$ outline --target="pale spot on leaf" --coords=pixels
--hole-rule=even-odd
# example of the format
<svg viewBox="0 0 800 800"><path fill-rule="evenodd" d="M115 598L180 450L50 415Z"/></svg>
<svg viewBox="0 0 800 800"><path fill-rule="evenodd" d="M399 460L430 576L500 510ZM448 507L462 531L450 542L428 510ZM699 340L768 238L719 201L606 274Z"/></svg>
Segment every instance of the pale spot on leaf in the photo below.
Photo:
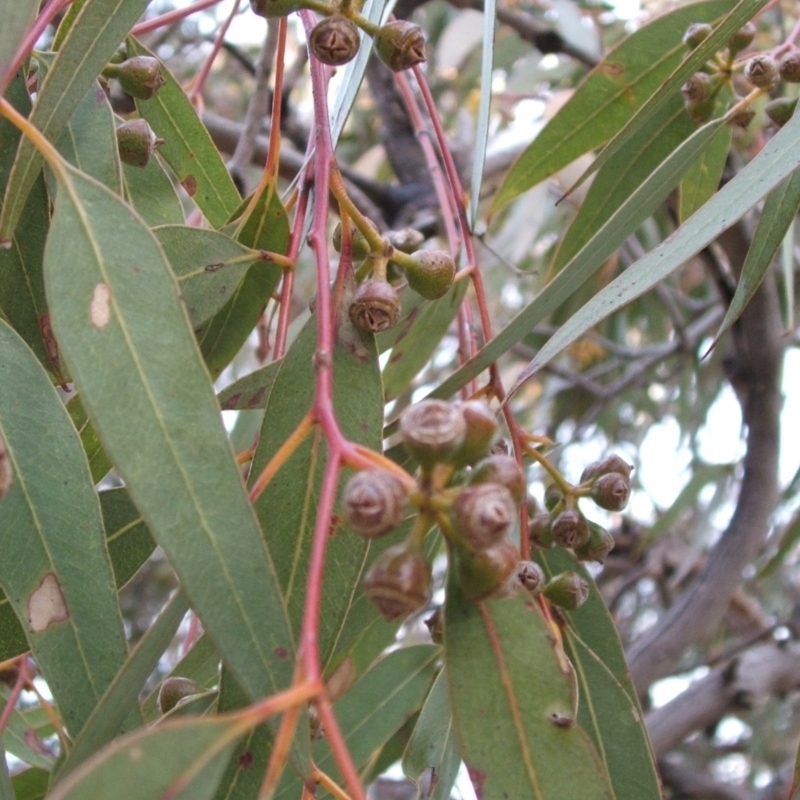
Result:
<svg viewBox="0 0 800 800"><path fill-rule="evenodd" d="M109 287L104 283L99 283L95 286L90 304L90 317L93 324L101 331L106 326L110 320L111 310L110 303L111 293Z"/></svg>
<svg viewBox="0 0 800 800"><path fill-rule="evenodd" d="M29 621L32 631L37 633L45 631L52 624L69 620L69 612L58 580L54 573L50 572L44 576L39 585L29 597L27 608Z"/></svg>

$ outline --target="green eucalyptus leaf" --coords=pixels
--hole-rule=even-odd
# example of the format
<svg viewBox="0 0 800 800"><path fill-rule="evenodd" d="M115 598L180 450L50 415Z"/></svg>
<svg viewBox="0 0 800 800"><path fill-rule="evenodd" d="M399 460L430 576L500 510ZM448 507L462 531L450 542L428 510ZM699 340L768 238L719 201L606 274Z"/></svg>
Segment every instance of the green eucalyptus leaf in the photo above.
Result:
<svg viewBox="0 0 800 800"><path fill-rule="evenodd" d="M172 800L210 800L213 796L232 748L243 732L242 723L228 718L202 719L191 718L135 732L113 742L85 762L50 791L47 800L118 800L123 786L126 800L151 800L168 797Z"/></svg>
<svg viewBox="0 0 800 800"><path fill-rule="evenodd" d="M139 213L148 225L181 225L185 222L183 208L171 180L165 171L158 156L154 154L145 167L138 167L126 164L122 164L125 192L125 196L130 205Z"/></svg>
<svg viewBox="0 0 800 800"><path fill-rule="evenodd" d="M8 4L4 10L3 23L0 27L0 76L4 76L9 68L14 55L27 30L34 21L39 8L38 0L20 0L22 1Z"/></svg>
<svg viewBox="0 0 800 800"><path fill-rule="evenodd" d="M448 696L447 681L443 670L437 677L425 702L402 760L403 771L419 790L420 780L427 770L431 770L430 781L430 788L426 797L430 800L450 800L451 793L461 762L457 746Z"/></svg>
<svg viewBox="0 0 800 800"><path fill-rule="evenodd" d="M57 345L50 329L42 273L42 261L49 220L49 200L44 179L40 176L33 184L28 198L21 211L20 221L11 238L9 246L0 248L0 317L5 318L32 349L45 368L60 377ZM0 150L0 192L5 190L20 138L19 130L5 117L0 117L0 141L4 142ZM20 72L12 79L4 98L25 117L30 113L31 105L24 73Z"/></svg>
<svg viewBox="0 0 800 800"><path fill-rule="evenodd" d="M800 208L800 171L794 171L772 190L767 197L733 298L714 340L715 344L738 318L759 287Z"/></svg>
<svg viewBox="0 0 800 800"><path fill-rule="evenodd" d="M146 8L149 0L86 0L65 37L48 70L44 81L40 84L30 121L51 142L56 142L66 127L76 108L124 37ZM0 222L0 238L9 238L17 226L26 201L43 164L41 157L29 139L25 138L20 143L6 191Z"/></svg>
<svg viewBox="0 0 800 800"><path fill-rule="evenodd" d="M681 181L679 194L678 213L679 220L683 222L699 209L718 189L730 147L733 131L731 126L727 125L720 129L707 148L695 162Z"/></svg>
<svg viewBox="0 0 800 800"><path fill-rule="evenodd" d="M707 245L734 223L800 165L800 115L795 115L736 176L664 242L634 264L596 295L556 331L523 372L511 391L601 320L647 291ZM616 220L616 214L607 225Z"/></svg>
<svg viewBox="0 0 800 800"><path fill-rule="evenodd" d="M267 404L274 383L282 364L282 359L270 363L235 381L218 394L218 400L223 410L241 410L265 408Z"/></svg>
<svg viewBox="0 0 800 800"><path fill-rule="evenodd" d="M27 764L51 771L56 757L44 743L36 730L32 728L24 716L18 709L13 709L9 717L0 740L0 747ZM3 687L0 691L0 714L4 712L10 690Z"/></svg>
<svg viewBox="0 0 800 800"><path fill-rule="evenodd" d="M468 600L453 576L449 577L445 610L445 666L455 729L460 751L478 795L485 800L528 797L538 800L562 800L568 798L608 800L614 797L607 773L591 741L576 719L577 695L573 668L556 649L559 645L536 604L522 596L476 603Z"/></svg>
<svg viewBox="0 0 800 800"><path fill-rule="evenodd" d="M49 784L50 776L50 772L40 768L31 768L17 774L12 779L12 785L14 792L15 800L43 800L46 795Z"/></svg>
<svg viewBox="0 0 800 800"><path fill-rule="evenodd" d="M119 198L98 183L67 169L59 188L45 259L45 274L54 326L84 402L107 451L156 541L163 547L204 627L252 698L261 697L291 685L293 644L275 574L223 428L213 391L199 354L169 266L155 237ZM121 236L126 248L117 246Z"/></svg>
<svg viewBox="0 0 800 800"><path fill-rule="evenodd" d="M590 72L571 97L519 158L508 174L493 203L493 210L498 210L516 197L565 167L580 156L602 145L619 132L681 62L686 52L682 39L685 30L692 23L713 21L729 11L732 0L712 0L708 2L687 4L656 18L623 40Z"/></svg>
<svg viewBox="0 0 800 800"><path fill-rule="evenodd" d="M33 353L7 325L0 320L0 435L6 443L13 482L0 505L0 583L24 630L38 666L47 681L69 731L76 736L128 654L105 539L100 508L80 441L56 391Z"/></svg>
<svg viewBox="0 0 800 800"><path fill-rule="evenodd" d="M193 327L198 328L214 316L234 294L251 265L258 260L258 254L229 237L215 231L180 225L159 226L153 230L161 245L175 275Z"/></svg>
<svg viewBox="0 0 800 800"><path fill-rule="evenodd" d="M59 780L71 772L96 751L113 739L132 709L138 710L138 697L147 679L156 667L160 658L171 642L188 608L186 598L178 591L170 600L136 645L125 663L106 690L80 734L74 742L65 760L61 763L57 774Z"/></svg>

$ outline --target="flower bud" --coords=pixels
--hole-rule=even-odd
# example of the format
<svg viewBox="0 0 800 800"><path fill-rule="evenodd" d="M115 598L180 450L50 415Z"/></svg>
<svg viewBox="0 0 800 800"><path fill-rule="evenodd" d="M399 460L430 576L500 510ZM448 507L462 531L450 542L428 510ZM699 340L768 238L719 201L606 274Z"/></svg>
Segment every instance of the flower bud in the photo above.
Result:
<svg viewBox="0 0 800 800"><path fill-rule="evenodd" d="M388 282L376 279L368 279L359 285L354 296L349 309L349 315L354 326L365 332L379 333L394 326L399 319L401 307L400 300L396 292Z"/></svg>
<svg viewBox="0 0 800 800"><path fill-rule="evenodd" d="M351 251L353 260L362 260L368 256L370 252L370 247L365 237L355 226L351 224ZM342 226L340 221L335 227L333 232L332 241L334 248L337 252L341 252L342 236Z"/></svg>
<svg viewBox="0 0 800 800"><path fill-rule="evenodd" d="M556 484L550 484L545 488L544 502L545 508L549 511L553 511L564 499L564 494L560 487Z"/></svg>
<svg viewBox="0 0 800 800"><path fill-rule="evenodd" d="M182 677L168 677L162 682L158 696L158 707L162 714L165 714L172 710L183 698L195 695L203 691L199 685L194 681L190 679Z"/></svg>
<svg viewBox="0 0 800 800"><path fill-rule="evenodd" d="M4 497L11 485L12 479L12 473L10 459L2 436L0 436L0 501Z"/></svg>
<svg viewBox="0 0 800 800"><path fill-rule="evenodd" d="M440 400L424 400L405 410L400 419L400 432L407 451L424 467L431 467L434 463L448 462L461 446L467 431L467 425L460 407Z"/></svg>
<svg viewBox="0 0 800 800"><path fill-rule="evenodd" d="M360 37L358 29L354 22L340 14L335 14L322 20L313 28L309 37L309 48L311 53L323 63L332 66L341 66L352 60L358 52L360 45Z"/></svg>
<svg viewBox="0 0 800 800"><path fill-rule="evenodd" d="M771 101L765 106L765 112L768 118L779 128L786 124L792 116L797 105L798 99L796 98L791 99L782 97Z"/></svg>
<svg viewBox="0 0 800 800"><path fill-rule="evenodd" d="M545 586L543 592L547 599L555 605L567 610L573 610L578 608L588 599L589 587L585 579L577 573L572 571L567 571L554 576Z"/></svg>
<svg viewBox="0 0 800 800"><path fill-rule="evenodd" d="M778 66L775 60L772 56L765 54L759 54L748 61L745 67L745 77L756 87L764 89L771 89L774 84L778 74Z"/></svg>
<svg viewBox="0 0 800 800"><path fill-rule="evenodd" d="M687 29L682 40L689 50L693 50L703 42L713 31L712 26L706 23L692 23Z"/></svg>
<svg viewBox="0 0 800 800"><path fill-rule="evenodd" d="M796 47L791 47L793 48L783 55L780 60L778 66L780 78L785 82L794 83L800 82L800 50Z"/></svg>
<svg viewBox="0 0 800 800"><path fill-rule="evenodd" d="M553 541L557 546L568 548L578 548L587 542L589 538L589 527L586 518L576 509L565 509L553 521L551 529Z"/></svg>
<svg viewBox="0 0 800 800"><path fill-rule="evenodd" d="M496 483L504 486L510 491L515 503L519 504L525 496L526 490L526 482L525 473L515 459L507 455L494 455L481 460L474 468L469 479L470 484Z"/></svg>
<svg viewBox="0 0 800 800"><path fill-rule="evenodd" d="M542 593L546 582L546 577L544 571L536 562L530 561L520 561L517 570L517 579L522 586L531 594L536 596Z"/></svg>
<svg viewBox="0 0 800 800"><path fill-rule="evenodd" d="M297 0L250 0L251 9L255 14L268 19L284 17L303 8L303 4Z"/></svg>
<svg viewBox="0 0 800 800"><path fill-rule="evenodd" d="M447 293L453 283L456 270L454 259L446 251L438 250L421 250L412 254L413 265L404 266L409 287L423 298L430 300L435 300Z"/></svg>
<svg viewBox="0 0 800 800"><path fill-rule="evenodd" d="M731 115L727 117L726 122L729 126L743 130L748 127L755 117L755 111L749 106L744 106L736 111Z"/></svg>
<svg viewBox="0 0 800 800"><path fill-rule="evenodd" d="M681 90L686 104L696 106L711 97L714 92L714 81L711 76L703 72L696 72L691 76L687 82L682 85Z"/></svg>
<svg viewBox="0 0 800 800"><path fill-rule="evenodd" d="M618 473L608 473L599 477L593 485L591 496L594 502L603 509L611 511L622 511L627 504L630 494L630 479Z"/></svg>
<svg viewBox="0 0 800 800"><path fill-rule="evenodd" d="M451 550L457 575L461 587L468 599L476 601L504 594L512 577L516 575L519 558L519 554L515 546L507 539L502 539L497 545L483 550L472 550L468 548L457 546Z"/></svg>
<svg viewBox="0 0 800 800"><path fill-rule="evenodd" d="M472 549L481 550L494 546L508 535L517 520L517 508L509 490L504 485L493 483L483 483L465 488L458 496L453 504L452 513L455 532L462 542Z"/></svg>
<svg viewBox="0 0 800 800"><path fill-rule="evenodd" d="M757 30L753 22L749 21L743 25L729 40L727 45L730 55L734 56L747 48L752 42L755 37Z"/></svg>
<svg viewBox="0 0 800 800"><path fill-rule="evenodd" d="M344 516L349 526L359 535L366 538L382 537L400 525L407 505L408 497L404 485L390 472L380 469L369 469L358 473L349 480L345 488L343 500Z"/></svg>
<svg viewBox="0 0 800 800"><path fill-rule="evenodd" d="M704 100L696 103L684 101L684 110L692 121L702 124L709 121L714 114L715 108L715 97L709 97Z"/></svg>
<svg viewBox="0 0 800 800"><path fill-rule="evenodd" d="M374 47L379 58L393 71L402 71L425 61L425 42L424 35L420 26L405 20L396 20L380 27L374 39Z"/></svg>
<svg viewBox="0 0 800 800"><path fill-rule="evenodd" d="M629 478L634 467L617 455L613 454L597 462L593 462L584 469L580 479L580 483L585 483L602 475L610 473L617 473Z"/></svg>
<svg viewBox="0 0 800 800"><path fill-rule="evenodd" d="M364 580L364 588L367 595L387 621L392 621L406 616L426 606L431 597L432 576L430 566L419 551L411 549L404 543L389 548L380 555L370 568Z"/></svg>
<svg viewBox="0 0 800 800"><path fill-rule="evenodd" d="M589 522L590 535L588 541L583 545L575 550L575 554L578 559L582 561L593 561L602 564L615 545L614 537L604 528L598 524L593 522Z"/></svg>
<svg viewBox="0 0 800 800"><path fill-rule="evenodd" d="M389 243L396 249L402 252L409 254L419 249L425 240L425 236L419 231L409 227L396 231L391 231L386 234Z"/></svg>
<svg viewBox="0 0 800 800"><path fill-rule="evenodd" d="M550 514L546 512L542 512L532 516L529 521L529 538L532 546L541 549L547 549L551 548L553 544L552 529L552 518Z"/></svg>
<svg viewBox="0 0 800 800"><path fill-rule="evenodd" d="M122 89L132 97L143 100L151 99L166 81L161 72L161 66L158 60L151 56L135 56L116 66L111 75L116 77Z"/></svg>
<svg viewBox="0 0 800 800"><path fill-rule="evenodd" d="M134 119L122 123L118 126L116 132L119 155L122 162L131 166L140 167L145 167L156 149L165 140L157 138L145 119Z"/></svg>
<svg viewBox="0 0 800 800"><path fill-rule="evenodd" d="M481 400L471 400L463 403L459 406L466 423L466 432L464 440L453 458L453 462L459 466L472 465L489 452L491 447L499 435L499 427L495 417L487 403Z"/></svg>

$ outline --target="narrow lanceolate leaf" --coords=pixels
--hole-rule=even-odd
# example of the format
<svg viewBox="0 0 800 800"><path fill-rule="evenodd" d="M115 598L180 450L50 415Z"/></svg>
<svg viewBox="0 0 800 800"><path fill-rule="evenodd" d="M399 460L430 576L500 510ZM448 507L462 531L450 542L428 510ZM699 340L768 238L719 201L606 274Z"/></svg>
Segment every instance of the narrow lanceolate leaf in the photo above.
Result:
<svg viewBox="0 0 800 800"><path fill-rule="evenodd" d="M153 231L158 239L177 279L193 328L198 328L216 314L231 297L238 287L247 271L257 257L257 253L224 234L209 230L179 225L170 225L157 228Z"/></svg>
<svg viewBox="0 0 800 800"><path fill-rule="evenodd" d="M140 214L149 226L167 225L182 225L185 220L184 211L171 180L164 170L158 157L154 155L145 167L139 167L123 164L123 175L125 190L125 196L130 205Z"/></svg>
<svg viewBox="0 0 800 800"><path fill-rule="evenodd" d="M557 272L567 264L626 200L641 186L670 154L699 127L690 119L684 110L682 97L679 92L665 108L664 114L641 128L629 142L624 153L618 153L596 176L576 216L566 232L556 255L552 270ZM704 148L697 154L686 154L685 159L693 159L685 165L688 170L715 140L713 136L705 141ZM673 173L669 183L665 183L661 189L664 197L677 185L680 173ZM717 134L721 123L717 122L714 129Z"/></svg>
<svg viewBox="0 0 800 800"><path fill-rule="evenodd" d="M81 442L88 460L92 479L96 485L113 467L103 448L96 431L93 426L78 394L73 394L67 402L66 407L72 421L81 438Z"/></svg>
<svg viewBox="0 0 800 800"><path fill-rule="evenodd" d="M209 800L213 795L235 741L243 732L241 723L222 718L200 720L192 718L136 732L113 742L87 761L49 792L48 800L118 800L123 786L126 800L153 800L167 797L171 800Z"/></svg>
<svg viewBox="0 0 800 800"><path fill-rule="evenodd" d="M39 90L30 120L51 142L56 143L74 111L126 34L146 8L149 0L86 0L55 57ZM8 238L16 227L29 192L42 166L43 161L27 137L21 141L7 189L0 222L0 238Z"/></svg>
<svg viewBox="0 0 800 800"><path fill-rule="evenodd" d="M524 371L512 390L601 320L651 288L707 245L738 220L754 205L800 165L800 116L796 114L767 144L759 154L732 180L664 242L629 268L595 296L552 336Z"/></svg>
<svg viewBox="0 0 800 800"><path fill-rule="evenodd" d="M46 679L69 731L77 736L100 697L128 655L105 539L99 504L79 440L62 403L41 365L26 345L6 324L0 321L0 435L6 443L12 474L11 487L0 505L0 583L22 625L39 668Z"/></svg>
<svg viewBox="0 0 800 800"><path fill-rule="evenodd" d="M49 771L38 768L31 768L15 775L12 780L12 784L15 795L15 800L43 800L46 795L49 783L50 775Z"/></svg>
<svg viewBox="0 0 800 800"><path fill-rule="evenodd" d="M663 108L692 74L702 69L706 62L713 57L716 52L724 48L729 38L748 21L766 4L769 0L740 0L715 27L713 33L683 59L669 76L628 121L623 128L606 146L598 157L575 184L577 186L606 163L615 153L624 148L636 131L650 119L662 113Z"/></svg>
<svg viewBox="0 0 800 800"><path fill-rule="evenodd" d="M636 230L659 206L723 123L719 120L713 120L699 129L686 140L639 186L546 287L501 331L467 363L457 370L430 394L434 397L447 398L475 377L526 335L540 322L569 298L587 280L594 274L628 236Z"/></svg>
<svg viewBox="0 0 800 800"><path fill-rule="evenodd" d="M563 629L565 649L576 671L580 699L578 720L591 737L606 768L617 800L634 797L643 800L661 800L658 775L638 699L628 671L619 637L612 619L593 580L570 552L560 547L541 553L542 563L548 576L568 570L580 571L590 587L589 599L578 609L563 613L568 625Z"/></svg>
<svg viewBox="0 0 800 800"><path fill-rule="evenodd" d="M239 379L218 394L218 400L223 410L240 410L265 408L282 361L278 360L270 363Z"/></svg>
<svg viewBox="0 0 800 800"><path fill-rule="evenodd" d="M402 725L410 717L420 708L428 692L437 669L437 662L441 654L439 648L428 645L419 645L394 651L380 661L360 678L354 685L333 707L349 751L357 768L362 769ZM315 743L312 751L314 762L320 770L331 776L341 785L342 781L327 743L324 739ZM300 778L287 770L276 794L276 800L296 800L300 795Z"/></svg>
<svg viewBox="0 0 800 800"><path fill-rule="evenodd" d="M470 602L451 576L445 606L445 671L449 685L451 706L459 747L479 799L526 798L534 800L562 800L568 798L607 800L614 797L606 771L590 739L576 719L576 690L572 668L554 648L554 636L535 603L521 596L479 603Z"/></svg>
<svg viewBox="0 0 800 800"><path fill-rule="evenodd" d="M730 146L733 129L727 125L718 131L706 150L695 162L680 184L678 211L679 221L683 222L699 209L718 189Z"/></svg>
<svg viewBox="0 0 800 800"><path fill-rule="evenodd" d="M113 113L105 92L95 80L78 104L56 144L57 149L68 161L85 174L95 178L120 195L122 188L122 178Z"/></svg>
<svg viewBox="0 0 800 800"><path fill-rule="evenodd" d="M410 382L423 368L428 362L452 323L465 294L468 285L468 281L459 281L446 295L433 302L426 302L415 308L413 313L399 324L404 325L400 338L396 340L392 347L392 354L383 371L384 393L387 400L393 399L409 386Z"/></svg>
<svg viewBox="0 0 800 800"><path fill-rule="evenodd" d="M251 268L228 302L198 333L198 341L210 372L215 377L227 366L238 352L258 322L269 300L275 291L281 278L281 269L269 264L259 264ZM251 212L237 223L233 223L225 229L244 246L285 254L288 248L289 232L287 212L280 200L274 184L270 182L258 197Z"/></svg>
<svg viewBox="0 0 800 800"><path fill-rule="evenodd" d="M492 92L492 80L494 65L494 40L496 16L496 0L485 0L483 12L483 31L481 73L481 89L474 146L468 215L469 228L474 228L477 215L489 129Z"/></svg>
<svg viewBox="0 0 800 800"><path fill-rule="evenodd" d="M145 562L155 548L155 544L140 514L131 501L126 489L119 488L99 493L99 495L105 529L106 543L112 566L117 590L123 587ZM29 648L24 631L5 594L0 589L0 662L28 652Z"/></svg>
<svg viewBox="0 0 800 800"><path fill-rule="evenodd" d="M59 190L45 256L45 275L54 325L84 403L111 458L156 541L163 547L203 625L251 697L261 697L291 684L293 645L274 571L225 434L211 386L203 366L173 276L155 237L120 199L98 183L70 170Z"/></svg>
<svg viewBox="0 0 800 800"><path fill-rule="evenodd" d="M0 27L0 78L5 76L15 52L27 30L34 20L40 4L35 0L21 0L21 2L7 4L3 11L3 23Z"/></svg>
<svg viewBox="0 0 800 800"><path fill-rule="evenodd" d="M44 180L41 176L35 183L22 210L21 223L15 231L8 247L0 248L0 315L5 318L32 349L46 369L55 371L58 364L57 348L49 326L42 273L42 260L49 219L49 200ZM0 120L0 140L4 144L0 149L0 192L5 190L21 133L4 116ZM28 116L31 105L24 74L20 72L15 77L5 93L5 97L23 116Z"/></svg>
<svg viewBox="0 0 800 800"><path fill-rule="evenodd" d="M299 631L304 605L307 566L316 517L317 502L327 453L322 433L316 429L283 466L255 504L278 575L293 628ZM334 407L341 430L351 440L380 451L384 407L374 337L356 332L346 315L342 315L333 354L333 395ZM312 358L316 348L316 318L312 316L284 358L269 397L257 449L251 471L251 480L255 480L272 456L294 430L313 402L315 377ZM333 526L329 540L322 603L325 611L320 624L320 649L324 663L336 643L357 591L363 569L372 560L376 544L359 537L340 522Z"/></svg>
<svg viewBox="0 0 800 800"><path fill-rule="evenodd" d="M731 0L713 0L683 6L654 20L626 38L587 76L568 101L519 158L507 176L493 203L493 210L498 210L517 196L563 168L580 156L602 145L622 129L633 114L654 94L661 84L680 63L686 52L682 37L689 24L696 22L711 22L731 10Z"/></svg>
<svg viewBox="0 0 800 800"><path fill-rule="evenodd" d="M138 695L172 640L188 608L188 603L184 595L178 591L169 601L157 619L153 622L121 668L97 705L80 735L76 740L58 772L58 781L70 773L89 757L112 739L119 730L131 709L138 708Z"/></svg>
<svg viewBox="0 0 800 800"><path fill-rule="evenodd" d="M767 198L733 298L714 341L718 341L737 319L760 285L800 208L800 170L787 177L771 192Z"/></svg>
<svg viewBox="0 0 800 800"><path fill-rule="evenodd" d="M164 142L159 148L159 155L171 168L186 191L214 229L222 227L239 205L239 194L209 134L180 85L162 63L161 70L166 82L150 100L135 99L137 109L153 130ZM155 56L137 40L130 38L128 42L129 55Z"/></svg>
<svg viewBox="0 0 800 800"><path fill-rule="evenodd" d="M443 670L437 677L425 702L402 759L403 772L419 788L421 778L430 769L430 788L426 796L427 800L449 800L461 761L457 748L447 692L447 682Z"/></svg>

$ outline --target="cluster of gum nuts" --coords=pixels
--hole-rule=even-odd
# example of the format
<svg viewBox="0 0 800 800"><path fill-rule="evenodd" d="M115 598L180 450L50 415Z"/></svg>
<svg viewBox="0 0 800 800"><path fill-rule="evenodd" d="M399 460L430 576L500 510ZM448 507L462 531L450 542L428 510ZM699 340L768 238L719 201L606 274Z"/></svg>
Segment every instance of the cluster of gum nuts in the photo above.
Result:
<svg viewBox="0 0 800 800"><path fill-rule="evenodd" d="M531 513L529 533L532 545L543 550L555 546L571 548L579 560L603 561L613 546L613 537L600 526L587 521L576 505L579 497L589 497L601 508L621 511L629 497L631 467L615 455L587 467L577 487L563 481L546 492L546 510L540 512L528 497L525 472L513 457L492 450L499 436L498 424L488 405L480 399L457 404L428 399L408 408L400 418L400 432L405 448L421 468L413 482L387 469L371 468L355 474L344 487L343 511L346 522L358 535L372 540L394 532L412 511L414 524L405 540L384 550L370 567L363 581L366 593L387 620L397 620L426 607L432 598L432 572L422 547L429 531L437 525L446 540L450 567L466 597L474 601L505 596L524 590L535 596L543 593L550 602L565 609L577 608L588 598L588 584L578 572L566 571L547 580L541 567L535 561L522 561L512 540L518 532L521 504L526 502Z"/></svg>
<svg viewBox="0 0 800 800"><path fill-rule="evenodd" d="M320 0L251 0L251 8L256 14L268 18L278 18L307 8L325 16L315 25L309 36L308 44L310 52L321 62L330 66L341 66L352 60L360 49L361 39L359 29L372 37L376 54L392 71L402 71L425 61L425 38L420 26L405 20L396 20L380 26L373 24L356 11L361 4L346 2L329 4Z"/></svg>
<svg viewBox="0 0 800 800"><path fill-rule="evenodd" d="M729 39L725 48L716 54L681 87L685 108L689 116L697 122L705 122L712 118L722 87L731 87L733 102L737 104L744 99L736 93L733 80L735 74L741 70L750 85L765 92L771 92L780 80L786 83L800 83L800 50L792 44L779 48L780 56L768 52L755 54L746 61L736 62L736 57L750 46L757 32L756 26L749 21ZM764 109L765 114L777 127L781 127L791 118L797 104L797 98L778 97L768 102ZM683 40L689 50L693 50L712 34L713 27L706 23L694 23L686 30ZM729 123L737 127L746 128L756 115L750 104L742 104L731 116Z"/></svg>

